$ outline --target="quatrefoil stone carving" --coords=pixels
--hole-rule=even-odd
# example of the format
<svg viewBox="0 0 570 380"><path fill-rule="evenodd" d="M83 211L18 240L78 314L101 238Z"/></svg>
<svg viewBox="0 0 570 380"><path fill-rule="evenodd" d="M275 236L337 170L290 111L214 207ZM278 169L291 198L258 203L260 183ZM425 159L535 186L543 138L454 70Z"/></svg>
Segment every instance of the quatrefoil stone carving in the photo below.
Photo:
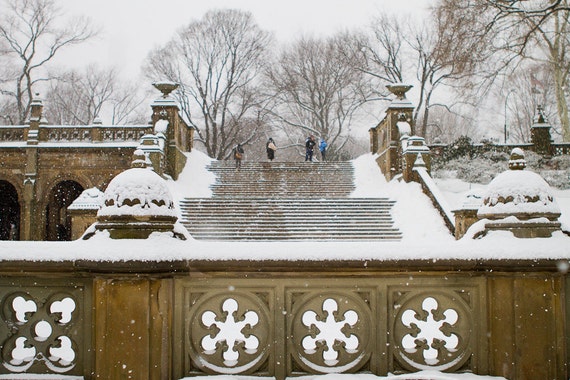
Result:
<svg viewBox="0 0 570 380"><path fill-rule="evenodd" d="M23 373L29 370L33 365L43 363L51 373L66 373L74 368L77 355L75 345L70 335L69 330L73 323L73 314L76 308L76 303L71 297L64 295L54 296L47 302L34 299L23 293L10 296L5 299L3 306L4 321L11 330L11 334L0 346L2 350L2 367L13 373Z"/></svg>

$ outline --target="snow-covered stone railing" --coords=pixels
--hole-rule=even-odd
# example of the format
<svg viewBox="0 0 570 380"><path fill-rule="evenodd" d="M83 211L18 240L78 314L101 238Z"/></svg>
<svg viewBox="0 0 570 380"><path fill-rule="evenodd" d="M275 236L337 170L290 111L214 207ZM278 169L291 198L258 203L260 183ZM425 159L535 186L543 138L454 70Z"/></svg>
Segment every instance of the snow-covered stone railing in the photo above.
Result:
<svg viewBox="0 0 570 380"><path fill-rule="evenodd" d="M28 261L4 260L0 269L0 339L1 351L0 375L21 377L32 373L82 377L86 379L155 378L172 379L208 375L249 375L273 377L279 380L294 376L334 373L374 374L379 376L428 370L501 376L513 379L540 378L565 379L564 276L559 260L359 259L313 260L307 244L288 244L286 252L304 252L305 260L229 259L234 251L253 256L256 249L268 251L272 244L194 244L171 242L158 248L139 240L89 247L88 242L74 244L77 260ZM120 256L129 252L139 252L140 260L94 261L78 257ZM375 246L382 252L382 244L347 245L346 257L360 256ZM39 243L38 250L47 250L56 258L59 244ZM158 259L179 251L187 252L187 259ZM2 249L11 246L17 251L19 244L2 244ZM322 243L318 249L330 250L332 246ZM210 259L193 259L191 252ZM411 255L409 247L402 252Z"/></svg>
<svg viewBox="0 0 570 380"><path fill-rule="evenodd" d="M433 205L439 212L444 220L445 224L453 235L455 232L455 222L454 217L448 204L438 187L435 183L433 179L423 167L417 167L412 170L415 172L424 192L431 200Z"/></svg>
<svg viewBox="0 0 570 380"><path fill-rule="evenodd" d="M27 126L0 126L0 142L8 142L23 141L24 139L25 131Z"/></svg>
<svg viewBox="0 0 570 380"><path fill-rule="evenodd" d="M553 155L557 156L562 155L570 155L570 143L553 143L552 145Z"/></svg>
<svg viewBox="0 0 570 380"><path fill-rule="evenodd" d="M152 126L148 125L110 126L105 126L98 124L92 125L40 125L38 131L38 142L124 142L129 141L134 142L138 142L143 135L152 132ZM0 142L25 142L26 138L26 130L30 127L26 126L0 126Z"/></svg>

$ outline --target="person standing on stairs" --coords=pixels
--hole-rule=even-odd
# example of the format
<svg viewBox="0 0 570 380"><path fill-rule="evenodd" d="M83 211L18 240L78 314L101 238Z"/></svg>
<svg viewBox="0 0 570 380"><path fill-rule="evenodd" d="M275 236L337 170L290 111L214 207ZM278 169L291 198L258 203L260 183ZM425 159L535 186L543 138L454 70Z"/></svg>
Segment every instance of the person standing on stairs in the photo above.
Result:
<svg viewBox="0 0 570 380"><path fill-rule="evenodd" d="M321 152L322 161L325 161L326 159L326 150L328 145L324 139L321 139L319 146L320 154Z"/></svg>
<svg viewBox="0 0 570 380"><path fill-rule="evenodd" d="M305 146L306 148L306 152L305 161L310 161L312 162L314 147L316 145L315 138L312 134L311 136L310 135L306 140Z"/></svg>
<svg viewBox="0 0 570 380"><path fill-rule="evenodd" d="M233 156L235 161L235 165L236 169L242 168L241 167L241 162L244 156L244 150L241 144L237 144L237 145L233 150Z"/></svg>
<svg viewBox="0 0 570 380"><path fill-rule="evenodd" d="M275 152L277 149L277 148L273 139L271 138L270 137L268 141L266 144L266 150L269 161L272 161L275 157Z"/></svg>

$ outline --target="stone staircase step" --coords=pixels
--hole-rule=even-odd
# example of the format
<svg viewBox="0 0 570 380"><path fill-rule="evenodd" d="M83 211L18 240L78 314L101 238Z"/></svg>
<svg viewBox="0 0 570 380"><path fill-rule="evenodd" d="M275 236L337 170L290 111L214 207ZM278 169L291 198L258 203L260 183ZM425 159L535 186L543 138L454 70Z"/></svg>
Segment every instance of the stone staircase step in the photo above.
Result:
<svg viewBox="0 0 570 380"><path fill-rule="evenodd" d="M211 186L212 198L187 198L180 201L181 221L195 239L210 240L234 240L257 241L290 240L369 240L396 241L401 239L401 233L394 225L391 213L394 201L384 198L349 198L354 188L354 168L350 162L303 163L295 162L243 162L241 169L235 169L233 161L215 161L209 166L209 170L217 176L216 182Z"/></svg>

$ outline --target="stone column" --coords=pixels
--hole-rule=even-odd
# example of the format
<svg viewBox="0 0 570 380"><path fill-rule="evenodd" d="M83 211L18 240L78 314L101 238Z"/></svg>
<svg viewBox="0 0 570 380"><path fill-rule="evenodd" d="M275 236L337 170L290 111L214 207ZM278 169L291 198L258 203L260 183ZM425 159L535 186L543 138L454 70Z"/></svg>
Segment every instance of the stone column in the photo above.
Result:
<svg viewBox="0 0 570 380"><path fill-rule="evenodd" d="M531 127L531 141L533 145L533 149L535 153L548 156L552 155L552 140L550 132L551 126L548 122L543 109L540 104L537 108L537 112L534 118L534 123Z"/></svg>
<svg viewBox="0 0 570 380"><path fill-rule="evenodd" d="M412 135L411 126L412 115L414 108L411 102L407 99L405 94L413 87L411 85L399 84L395 84L386 86L390 92L397 97L391 103L386 111L386 137L389 148L389 173L388 180L401 173L403 169L401 163L401 159L402 149L400 145L400 138L405 134ZM400 130L400 126L404 124L408 125L405 131Z"/></svg>
<svg viewBox="0 0 570 380"><path fill-rule="evenodd" d="M37 214L36 205L38 197L35 186L37 175L38 150L37 146L39 141L39 132L40 124L45 124L47 123L43 117L43 102L36 93L36 97L32 100L28 128L26 136L26 161L24 185L23 200L23 207L20 237L21 240L41 240L40 234L41 228L35 219Z"/></svg>
<svg viewBox="0 0 570 380"><path fill-rule="evenodd" d="M169 175L174 179L177 179L179 173L185 163L185 156L182 155L180 148L185 148L180 146L180 128L187 128L179 116L179 108L175 99L170 96L170 93L178 87L178 83L168 82L157 82L153 84L155 88L162 92L163 96L153 102L151 106L153 111L152 120L153 129L159 120L166 120L168 124L165 130L160 130L166 137L166 143L164 147L164 153L166 160L165 173Z"/></svg>

